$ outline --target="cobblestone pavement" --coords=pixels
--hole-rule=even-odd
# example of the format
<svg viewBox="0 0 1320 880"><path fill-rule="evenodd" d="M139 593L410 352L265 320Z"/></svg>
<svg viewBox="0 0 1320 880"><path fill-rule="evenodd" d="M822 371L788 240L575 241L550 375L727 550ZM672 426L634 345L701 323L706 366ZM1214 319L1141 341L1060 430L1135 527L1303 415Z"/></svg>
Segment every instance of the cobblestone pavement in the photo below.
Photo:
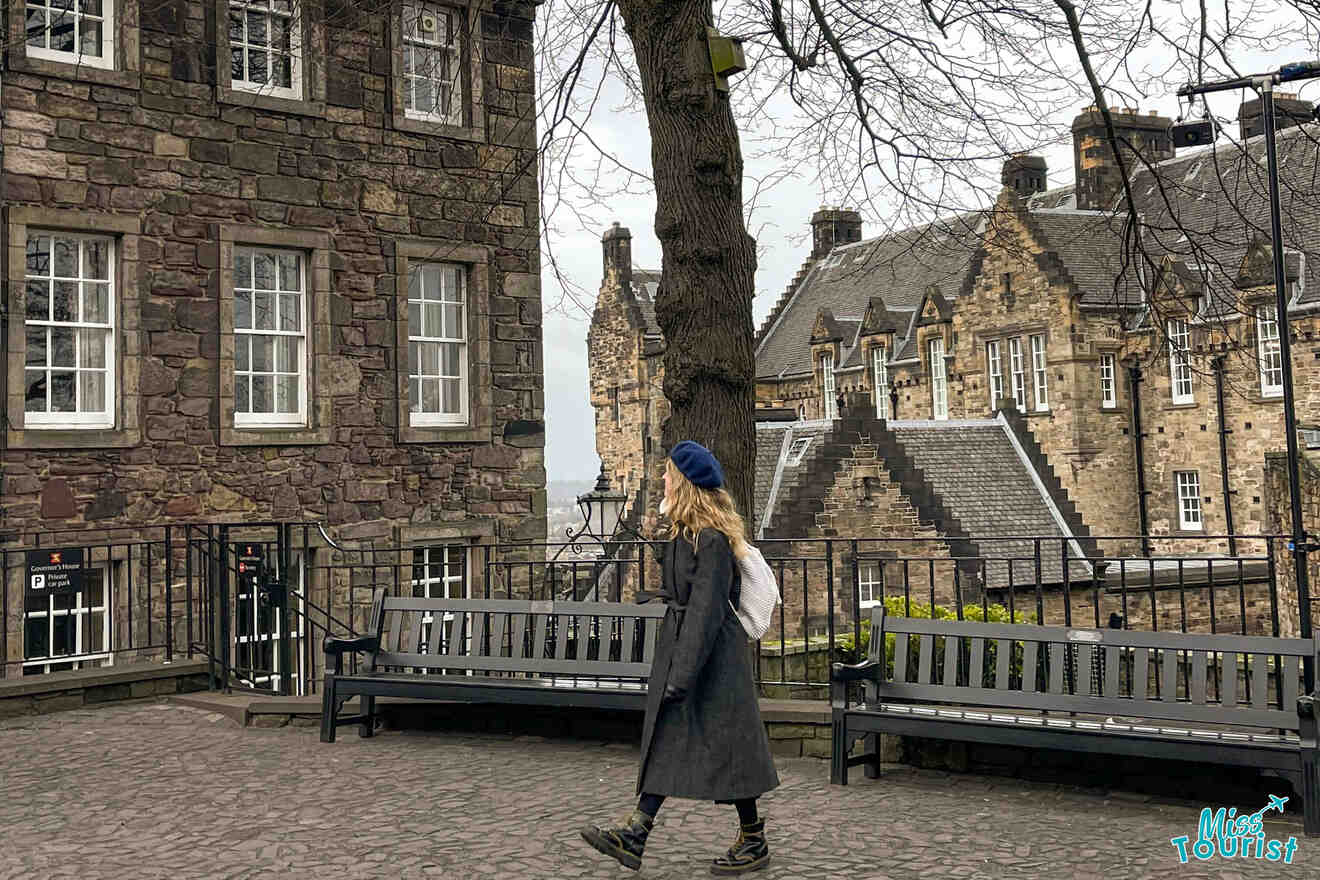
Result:
<svg viewBox="0 0 1320 880"><path fill-rule="evenodd" d="M223 878L693 878L707 876L707 861L730 844L735 827L732 807L671 800L662 811L638 875L589 850L576 833L585 822L618 819L630 809L637 749L617 744L468 734L389 732L361 741L350 727L334 745L322 745L314 728L243 729L219 715L166 703L136 703L0 722L0 878L73 878L84 880ZM895 768L878 781L860 778L847 788L829 787L823 761L780 760L781 787L763 799L774 860L757 878L1151 878L1320 878L1320 840L1306 839L1295 816L1266 825L1271 837L1299 837L1293 865L1218 859L1179 866L1169 838L1196 832L1197 809L1009 780Z"/></svg>

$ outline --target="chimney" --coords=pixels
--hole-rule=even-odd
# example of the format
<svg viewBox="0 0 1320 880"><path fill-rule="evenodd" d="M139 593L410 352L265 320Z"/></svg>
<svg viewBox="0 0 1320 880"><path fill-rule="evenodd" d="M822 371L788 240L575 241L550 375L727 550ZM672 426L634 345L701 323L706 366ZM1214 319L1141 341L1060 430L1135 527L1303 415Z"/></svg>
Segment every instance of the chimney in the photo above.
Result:
<svg viewBox="0 0 1320 880"><path fill-rule="evenodd" d="M813 233L812 259L818 259L825 256L837 245L847 244L861 240L861 217L857 211L837 208L823 207L812 215L811 222Z"/></svg>
<svg viewBox="0 0 1320 880"><path fill-rule="evenodd" d="M631 291L632 266L631 253L631 235L629 229L615 221L602 237L603 261L603 276L606 281L613 274L621 288Z"/></svg>
<svg viewBox="0 0 1320 880"><path fill-rule="evenodd" d="M1275 105L1276 131L1301 125L1313 121L1315 108L1312 102L1298 98L1296 94L1279 92L1274 95ZM1262 104L1259 98L1243 102L1240 106L1238 116L1242 140L1265 133Z"/></svg>
<svg viewBox="0 0 1320 880"><path fill-rule="evenodd" d="M1072 123L1077 208L1084 210L1110 210L1122 191L1122 180L1117 159L1108 140L1103 116L1097 107L1090 106L1077 116ZM1141 165L1138 154L1152 164L1174 157L1174 149L1169 132L1172 120L1153 112L1144 114L1133 108L1111 109L1115 133L1124 151L1124 157L1129 175Z"/></svg>
<svg viewBox="0 0 1320 880"><path fill-rule="evenodd" d="M1046 190L1047 164L1043 157L1019 153L1006 160L1003 165L1001 173L1002 186L1014 188L1021 196L1026 197Z"/></svg>

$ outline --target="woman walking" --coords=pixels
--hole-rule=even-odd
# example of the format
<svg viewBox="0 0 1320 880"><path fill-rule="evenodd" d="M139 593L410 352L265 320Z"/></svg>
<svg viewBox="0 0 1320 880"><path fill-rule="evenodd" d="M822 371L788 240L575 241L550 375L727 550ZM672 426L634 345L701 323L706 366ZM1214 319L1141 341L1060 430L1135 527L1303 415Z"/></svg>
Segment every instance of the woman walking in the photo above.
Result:
<svg viewBox="0 0 1320 880"><path fill-rule="evenodd" d="M756 798L779 785L761 716L749 662L747 637L733 609L739 602L740 578L737 560L747 551L743 522L723 484L722 468L712 453L692 440L677 443L665 465L665 494L659 510L671 520L670 540L664 547L661 596L669 606L660 630L649 686L637 787L638 805L620 827L588 827L581 835L591 846L628 867L637 870L656 816L667 796L735 804L741 829L731 849L711 863L712 874L733 875L764 868L770 859L762 819L758 816Z"/></svg>

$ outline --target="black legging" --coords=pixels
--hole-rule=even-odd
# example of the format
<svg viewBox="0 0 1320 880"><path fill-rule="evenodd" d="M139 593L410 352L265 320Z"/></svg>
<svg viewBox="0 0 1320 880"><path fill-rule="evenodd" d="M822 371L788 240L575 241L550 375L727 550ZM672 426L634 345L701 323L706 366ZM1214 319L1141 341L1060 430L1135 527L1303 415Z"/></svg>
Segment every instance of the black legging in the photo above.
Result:
<svg viewBox="0 0 1320 880"><path fill-rule="evenodd" d="M737 810L740 823L744 825L751 825L758 821L757 798L746 798L733 801L717 801L717 803L733 803ZM654 819L665 800L665 796L643 793L639 801L638 809Z"/></svg>

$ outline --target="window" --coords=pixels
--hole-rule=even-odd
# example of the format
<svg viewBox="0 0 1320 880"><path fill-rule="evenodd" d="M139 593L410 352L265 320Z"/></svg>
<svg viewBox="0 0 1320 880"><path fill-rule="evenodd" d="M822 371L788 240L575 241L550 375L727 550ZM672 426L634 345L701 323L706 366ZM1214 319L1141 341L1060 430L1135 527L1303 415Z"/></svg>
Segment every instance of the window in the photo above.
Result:
<svg viewBox="0 0 1320 880"><path fill-rule="evenodd" d="M304 426L307 400L305 256L297 251L242 247L234 249L234 409L236 426Z"/></svg>
<svg viewBox="0 0 1320 880"><path fill-rule="evenodd" d="M1013 337L1008 340L1009 345L1010 361L1014 401L1017 410L1023 413L1027 412L1025 374L1023 356L1020 337Z"/></svg>
<svg viewBox="0 0 1320 880"><path fill-rule="evenodd" d="M794 439L790 446L786 463L791 466L795 466L800 465L807 450L811 443L811 437Z"/></svg>
<svg viewBox="0 0 1320 880"><path fill-rule="evenodd" d="M462 125L461 74L461 57L458 33L459 14L454 10L427 4L405 4L402 11L403 59L402 67L404 104L407 117Z"/></svg>
<svg viewBox="0 0 1320 880"><path fill-rule="evenodd" d="M24 422L27 427L113 428L115 391L114 270L114 241L106 236L27 230L24 301Z"/></svg>
<svg viewBox="0 0 1320 880"><path fill-rule="evenodd" d="M1036 412L1049 410L1045 337L1041 334L1037 334L1030 337L1033 366L1033 378Z"/></svg>
<svg viewBox="0 0 1320 880"><path fill-rule="evenodd" d="M1260 305L1256 312L1256 322L1259 364L1262 395L1268 397L1282 396L1283 391L1283 381L1279 331L1276 313L1272 305Z"/></svg>
<svg viewBox="0 0 1320 880"><path fill-rule="evenodd" d="M612 421L615 426L620 425L620 415L619 388L617 386L609 388L609 395L611 410Z"/></svg>
<svg viewBox="0 0 1320 880"><path fill-rule="evenodd" d="M1196 471L1175 472L1178 507L1179 528L1183 530L1201 530L1203 526L1199 479L1199 475Z"/></svg>
<svg viewBox="0 0 1320 880"><path fill-rule="evenodd" d="M825 418L832 420L838 418L834 369L834 358L832 353L825 353L821 360L823 387L824 408Z"/></svg>
<svg viewBox="0 0 1320 880"><path fill-rule="evenodd" d="M84 590L73 593L26 596L24 612L24 652L23 675L33 675L66 670L97 667L111 664L110 567L101 565L93 568L87 577Z"/></svg>
<svg viewBox="0 0 1320 880"><path fill-rule="evenodd" d="M863 609L881 604L883 598L883 587L882 568L880 562L870 561L859 562L858 571L858 608Z"/></svg>
<svg viewBox="0 0 1320 880"><path fill-rule="evenodd" d="M944 341L942 337L934 337L928 344L931 380L932 406L933 419L946 420L948 416L946 365L944 359Z"/></svg>
<svg viewBox="0 0 1320 880"><path fill-rule="evenodd" d="M302 70L300 23L295 0L229 0L228 27L231 88L238 90L259 93L296 100L302 97Z"/></svg>
<svg viewBox="0 0 1320 880"><path fill-rule="evenodd" d="M873 388L876 415L877 419L889 419L889 385L887 375L887 354L886 347L882 344L871 347Z"/></svg>
<svg viewBox="0 0 1320 880"><path fill-rule="evenodd" d="M329 237L328 233L284 228L219 224L219 382L220 444L227 446L258 445L305 445L331 442L332 402L337 397L362 394L357 380L338 369L329 348L331 339ZM398 342L400 352L406 350L405 340Z"/></svg>
<svg viewBox="0 0 1320 880"><path fill-rule="evenodd" d="M1193 403L1192 386L1192 378L1189 351L1189 333L1186 321L1177 319L1168 321L1168 328L1170 359L1171 395L1173 404Z"/></svg>
<svg viewBox="0 0 1320 880"><path fill-rule="evenodd" d="M411 588L413 598L469 599L467 549L462 543L413 548ZM431 613L422 617L418 645L413 648L418 653L428 653L435 619ZM445 612L442 619L443 626L441 651L447 651L450 639L454 637L454 613Z"/></svg>
<svg viewBox="0 0 1320 880"><path fill-rule="evenodd" d="M26 52L28 57L109 69L114 68L114 44L115 20L113 0L31 0L26 0L25 16L26 26Z"/></svg>
<svg viewBox="0 0 1320 880"><path fill-rule="evenodd" d="M462 425L467 423L467 341L463 266L447 263L412 263L409 269L409 293L408 310L410 423L414 425ZM618 425L617 388L610 393L614 404L614 422Z"/></svg>
<svg viewBox="0 0 1320 880"><path fill-rule="evenodd" d="M1115 376L1115 354L1101 354L1099 363L1100 377L1101 404L1102 408L1113 408L1117 406Z"/></svg>
<svg viewBox="0 0 1320 880"><path fill-rule="evenodd" d="M1003 378L1000 345L999 341L991 341L986 344L987 359L989 372L989 390L990 408L993 412L997 407L999 401L1003 396Z"/></svg>

